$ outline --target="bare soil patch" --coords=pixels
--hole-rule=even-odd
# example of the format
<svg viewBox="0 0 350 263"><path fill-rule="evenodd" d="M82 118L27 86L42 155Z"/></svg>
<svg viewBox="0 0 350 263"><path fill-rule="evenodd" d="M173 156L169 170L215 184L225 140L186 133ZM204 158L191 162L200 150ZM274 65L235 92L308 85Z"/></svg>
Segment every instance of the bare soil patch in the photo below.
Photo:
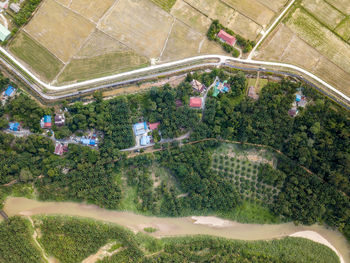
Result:
<svg viewBox="0 0 350 263"><path fill-rule="evenodd" d="M72 0L72 2L69 8L77 12L86 18L89 19L93 20L94 22L98 22L98 21L109 8L111 7L115 0Z"/></svg>
<svg viewBox="0 0 350 263"><path fill-rule="evenodd" d="M79 15L64 7L52 0L46 0L36 14L25 28L26 33L27 32L35 39L61 60L66 63L80 48L87 37L88 37L95 27L93 23Z"/></svg>
<svg viewBox="0 0 350 263"><path fill-rule="evenodd" d="M268 7L272 10L277 13L277 12L281 11L286 4L287 4L289 0L258 0L260 3Z"/></svg>
<svg viewBox="0 0 350 263"><path fill-rule="evenodd" d="M117 39L137 52L150 58L158 58L163 48L173 21L172 16L148 0L119 0L119 2L114 6L112 11L100 22L99 29Z"/></svg>
<svg viewBox="0 0 350 263"><path fill-rule="evenodd" d="M234 31L234 32L239 34L245 38L247 38L251 40L255 40L262 29L262 27L250 19L245 16L244 16L238 12L234 12L236 13L231 17L229 24L226 26Z"/></svg>

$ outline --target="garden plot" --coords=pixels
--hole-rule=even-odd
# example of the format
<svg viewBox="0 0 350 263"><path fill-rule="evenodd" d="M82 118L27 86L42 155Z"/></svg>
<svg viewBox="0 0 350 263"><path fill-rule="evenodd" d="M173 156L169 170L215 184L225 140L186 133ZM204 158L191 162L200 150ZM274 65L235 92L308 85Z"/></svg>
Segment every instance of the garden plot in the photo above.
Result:
<svg viewBox="0 0 350 263"><path fill-rule="evenodd" d="M214 20L216 19L219 20L222 25L227 26L228 26L229 22L230 22L231 18L235 12L234 9L231 8L219 0L185 0L185 1L198 10L209 17L210 18Z"/></svg>
<svg viewBox="0 0 350 263"><path fill-rule="evenodd" d="M349 15L350 15L350 1L348 0L327 0L328 3L332 5L339 10L340 10L345 13Z"/></svg>
<svg viewBox="0 0 350 263"><path fill-rule="evenodd" d="M173 22L172 16L156 5L148 0L119 0L108 15L100 22L98 28L133 49L138 53L151 58L158 58L164 46Z"/></svg>
<svg viewBox="0 0 350 263"><path fill-rule="evenodd" d="M328 29L323 26L316 20L310 16L300 9L297 9L287 23L288 27L290 28L302 39L341 68L349 73L350 73L350 45L345 42L334 34Z"/></svg>
<svg viewBox="0 0 350 263"><path fill-rule="evenodd" d="M275 15L275 13L270 9L259 2L255 0L223 0L223 1L234 9L238 11L251 19L258 24L264 27L265 28L271 21Z"/></svg>
<svg viewBox="0 0 350 263"><path fill-rule="evenodd" d="M268 7L272 10L277 13L277 12L281 11L282 8L287 4L289 0L258 0L260 3Z"/></svg>
<svg viewBox="0 0 350 263"><path fill-rule="evenodd" d="M345 17L342 13L337 10L323 0L305 0L300 4L308 11L316 17L323 23L327 25L329 28L334 29Z"/></svg>
<svg viewBox="0 0 350 263"><path fill-rule="evenodd" d="M47 49L62 61L67 62L80 48L86 39L91 33L95 27L93 23L79 15L64 7L52 0L46 0L36 14L25 28L25 31Z"/></svg>
<svg viewBox="0 0 350 263"><path fill-rule="evenodd" d="M213 155L212 168L214 172L227 177L232 178L233 183L236 185L238 191L246 200L255 201L259 201L264 203L271 202L276 198L279 191L276 187L271 186L261 182L258 180L259 166L265 163L275 165L275 159L272 153L264 150L253 150L243 151L237 146L233 144L224 144L215 151Z"/></svg>
<svg viewBox="0 0 350 263"><path fill-rule="evenodd" d="M202 14L198 11L186 3L182 0L178 0L171 10L171 14L173 15L180 20L194 29L201 33L206 34L210 26L212 21L207 17Z"/></svg>
<svg viewBox="0 0 350 263"><path fill-rule="evenodd" d="M234 32L239 34L245 38L252 40L255 40L262 29L262 27L256 23L245 16L241 15L238 11L231 18L231 19L227 27L234 31Z"/></svg>
<svg viewBox="0 0 350 263"><path fill-rule="evenodd" d="M167 45L161 57L161 61L163 62L203 54L213 53L218 54L226 54L222 47L214 42L209 41L205 35L199 33L183 23L177 20L174 25L170 36L168 40Z"/></svg>
<svg viewBox="0 0 350 263"><path fill-rule="evenodd" d="M342 21L337 27L335 30L335 32L341 36L344 40L350 42L350 17L348 17Z"/></svg>
<svg viewBox="0 0 350 263"><path fill-rule="evenodd" d="M115 1L116 0L72 0L72 1L69 7L73 10L77 12L86 18L95 22L99 22L98 21L103 15L112 5Z"/></svg>
<svg viewBox="0 0 350 263"><path fill-rule="evenodd" d="M64 65L52 54L45 48L31 38L23 31L18 33L11 43L9 48L12 53L26 64L40 76L44 78L45 80L50 81L55 77Z"/></svg>

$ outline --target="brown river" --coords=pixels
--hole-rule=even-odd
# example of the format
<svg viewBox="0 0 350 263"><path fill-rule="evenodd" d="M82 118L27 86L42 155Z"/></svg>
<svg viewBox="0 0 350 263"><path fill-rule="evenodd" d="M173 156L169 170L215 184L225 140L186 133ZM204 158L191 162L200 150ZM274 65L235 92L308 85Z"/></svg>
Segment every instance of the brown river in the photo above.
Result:
<svg viewBox="0 0 350 263"><path fill-rule="evenodd" d="M6 200L5 205L3 210L10 216L17 215L28 215L49 214L66 215L86 217L118 224L128 228L135 232L143 230L146 227L153 227L158 230L150 235L157 237L177 236L201 234L210 235L234 239L247 240L266 240L275 238L279 238L291 235L297 232L306 231L312 231L318 234L331 244L340 255L341 261L350 263L350 246L343 235L337 231L332 230L320 225L307 226L301 225L296 226L292 223L276 224L272 225L266 224L244 224L222 219L215 217L191 217L173 218L153 217L145 216L129 212L122 212L103 209L93 205L89 205L70 202L42 202L25 198L17 198L11 197Z"/></svg>

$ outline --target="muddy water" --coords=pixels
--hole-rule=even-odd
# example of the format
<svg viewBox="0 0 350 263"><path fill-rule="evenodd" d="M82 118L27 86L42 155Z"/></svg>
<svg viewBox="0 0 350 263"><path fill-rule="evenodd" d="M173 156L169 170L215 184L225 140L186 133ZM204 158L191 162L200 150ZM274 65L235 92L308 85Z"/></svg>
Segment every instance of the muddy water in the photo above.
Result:
<svg viewBox="0 0 350 263"><path fill-rule="evenodd" d="M146 227L153 227L159 229L154 233L151 234L156 237L177 236L188 235L203 234L235 239L248 240L263 240L284 237L292 234L296 232L309 230L317 232L336 248L342 256L346 262L350 262L350 246L344 237L338 231L334 231L318 225L308 226L299 225L299 226L289 223L275 225L243 224L223 219L220 227L220 219L216 218L215 227L210 225L198 224L194 224L195 220L191 217L177 218L169 218L149 217L128 212L121 212L102 209L96 206L69 202L41 202L34 200L23 198L8 198L5 203L4 210L9 216L18 215L54 214L87 217L118 224L127 227L135 232L141 230ZM210 222L210 217L209 220L201 220Z"/></svg>

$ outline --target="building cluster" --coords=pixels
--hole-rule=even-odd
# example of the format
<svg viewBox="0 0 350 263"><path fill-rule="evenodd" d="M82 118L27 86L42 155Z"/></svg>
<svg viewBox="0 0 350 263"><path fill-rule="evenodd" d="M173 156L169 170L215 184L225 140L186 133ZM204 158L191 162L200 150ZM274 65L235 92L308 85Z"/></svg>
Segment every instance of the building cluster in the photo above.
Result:
<svg viewBox="0 0 350 263"><path fill-rule="evenodd" d="M229 34L223 30L220 30L220 31L217 35L220 40L225 43L231 46L234 46L236 43L236 38L233 36Z"/></svg>
<svg viewBox="0 0 350 263"><path fill-rule="evenodd" d="M214 87L213 96L216 97L221 93L225 93L229 92L231 88L229 84L227 83L228 81L226 80L222 82L218 79L217 78L216 84L215 82Z"/></svg>
<svg viewBox="0 0 350 263"><path fill-rule="evenodd" d="M292 117L293 117L297 116L299 112L298 108L301 107L301 108L305 108L308 102L306 97L303 95L301 91L298 91L295 95L295 99L292 105L292 107L288 112L288 114Z"/></svg>
<svg viewBox="0 0 350 263"><path fill-rule="evenodd" d="M41 128L46 129L51 129L53 124L52 121L52 116L50 115L44 115L40 122L40 124ZM62 114L56 114L54 118L54 124L58 127L64 126L65 122L65 117L64 113L60 113Z"/></svg>
<svg viewBox="0 0 350 263"><path fill-rule="evenodd" d="M84 136L80 138L80 143L85 146L94 146L94 147L98 145L99 140L96 134L91 134L88 136Z"/></svg>
<svg viewBox="0 0 350 263"><path fill-rule="evenodd" d="M141 146L146 146L151 144L154 142L151 134L152 134L153 131L158 129L160 124L160 122L150 123L144 122L140 122L133 125L133 130L135 137L136 142L136 146L140 145Z"/></svg>
<svg viewBox="0 0 350 263"><path fill-rule="evenodd" d="M193 79L195 80L192 80L191 84L194 91L200 93L202 93L205 89L206 91L206 86L197 80Z"/></svg>

